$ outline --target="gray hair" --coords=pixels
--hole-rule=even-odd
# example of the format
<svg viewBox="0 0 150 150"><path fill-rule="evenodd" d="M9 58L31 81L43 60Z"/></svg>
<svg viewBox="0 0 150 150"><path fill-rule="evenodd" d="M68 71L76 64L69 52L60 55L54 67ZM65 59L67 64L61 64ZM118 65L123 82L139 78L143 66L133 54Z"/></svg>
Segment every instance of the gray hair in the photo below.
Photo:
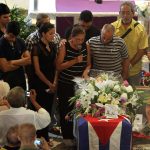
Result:
<svg viewBox="0 0 150 150"><path fill-rule="evenodd" d="M128 1L123 2L120 6L120 10L121 12L121 7L126 5L130 7L132 12L134 13L135 11L135 7L132 2Z"/></svg>
<svg viewBox="0 0 150 150"><path fill-rule="evenodd" d="M8 83L3 81L4 80L0 80L0 100L1 100L5 97L6 97L9 91L10 91L10 87Z"/></svg>
<svg viewBox="0 0 150 150"><path fill-rule="evenodd" d="M102 29L102 31L106 31L111 32L114 34L115 30L114 26L111 24L105 24Z"/></svg>
<svg viewBox="0 0 150 150"><path fill-rule="evenodd" d="M13 88L12 88L8 94L7 96L7 100L9 103L11 107L17 108L25 106L25 92L23 88L18 86L17 86Z"/></svg>
<svg viewBox="0 0 150 150"><path fill-rule="evenodd" d="M81 26L77 25L78 26L74 26L71 32L71 36L74 37L79 35L80 34L85 34L85 31Z"/></svg>
<svg viewBox="0 0 150 150"><path fill-rule="evenodd" d="M36 26L39 28L43 23L43 21L45 18L49 18L49 15L44 13L39 13L36 18Z"/></svg>

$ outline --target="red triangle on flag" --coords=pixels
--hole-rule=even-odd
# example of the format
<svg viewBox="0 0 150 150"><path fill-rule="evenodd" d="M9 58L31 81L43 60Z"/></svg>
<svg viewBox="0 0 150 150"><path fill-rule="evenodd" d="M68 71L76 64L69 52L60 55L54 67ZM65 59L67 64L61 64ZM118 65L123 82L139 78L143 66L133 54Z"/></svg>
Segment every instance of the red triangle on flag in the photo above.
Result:
<svg viewBox="0 0 150 150"><path fill-rule="evenodd" d="M91 116L87 116L83 118L88 121L92 126L96 133L99 138L101 144L104 145L108 143L111 135L112 135L113 132L121 121L125 119L122 117L120 117L116 119L104 119L100 120L97 118L95 118Z"/></svg>

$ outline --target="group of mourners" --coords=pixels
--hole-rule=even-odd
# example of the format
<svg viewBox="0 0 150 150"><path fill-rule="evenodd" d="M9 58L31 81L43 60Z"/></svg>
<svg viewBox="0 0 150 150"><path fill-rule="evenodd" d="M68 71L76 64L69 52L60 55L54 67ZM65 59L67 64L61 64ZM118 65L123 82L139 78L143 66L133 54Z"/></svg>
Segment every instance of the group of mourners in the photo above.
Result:
<svg viewBox="0 0 150 150"><path fill-rule="evenodd" d="M66 120L65 116L72 110L74 106L69 104L68 100L75 94L75 84L72 80L76 77L82 77L86 79L88 78L90 69L94 69L108 71L112 71L117 75L122 75L123 80L127 80L132 86L140 85L141 77L141 68L142 64L141 60L144 54L149 55L146 50L148 47L148 37L144 27L139 23L133 19L135 12L135 8L132 2L125 1L121 4L119 13L120 17L117 21L106 24L100 29L95 28L92 23L93 19L92 11L84 10L80 13L79 22L66 30L65 39L61 39L58 33L56 33L54 24L50 23L50 17L46 14L41 13L37 15L36 22L37 30L28 36L25 41L19 37L20 29L19 22L10 20L10 11L7 5L1 3L0 7L0 75L1 79L8 83L11 89L8 98L8 102L12 103L10 95L18 94L12 91L17 86L21 92L26 90L26 84L25 75L27 72L29 88L35 90L31 90L31 102L37 111L41 110L42 111L47 111L52 119L52 107L55 102L53 98L58 97L59 101L59 106L58 104L60 119L60 125L64 143L68 146L74 146L73 126L73 122L69 120ZM48 129L49 123L46 123L43 129L37 132L37 136L43 136L48 142ZM22 107L26 104L21 103L18 107L14 105L15 108ZM5 114L2 110L0 113L0 118ZM42 126L43 121L39 121L39 126ZM25 117L24 121L28 121L27 117ZM0 130L5 127L0 126ZM21 113L25 113L23 109ZM16 95L16 101L18 100ZM12 105L10 109L14 107ZM44 110L40 109L44 107Z"/></svg>

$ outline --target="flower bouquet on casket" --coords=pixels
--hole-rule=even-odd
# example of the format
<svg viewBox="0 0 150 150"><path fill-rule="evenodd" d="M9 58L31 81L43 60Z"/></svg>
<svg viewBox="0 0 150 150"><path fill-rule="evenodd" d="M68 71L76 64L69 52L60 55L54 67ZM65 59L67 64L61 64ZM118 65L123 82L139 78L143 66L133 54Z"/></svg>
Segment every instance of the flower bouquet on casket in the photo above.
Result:
<svg viewBox="0 0 150 150"><path fill-rule="evenodd" d="M70 104L75 104L75 106L73 110L68 114L70 116L74 114L75 114L77 118L78 116L82 115L86 115L89 114L95 117L99 117L100 118L104 117L109 118L117 118L119 114L120 115L128 115L132 116L134 115L136 110L142 103L139 99L139 97L137 91L133 89L131 85L129 85L127 81L122 81L111 72L100 72L95 74L97 75L86 80L82 78L75 78L74 81L77 85L76 92L75 96L70 99Z"/></svg>

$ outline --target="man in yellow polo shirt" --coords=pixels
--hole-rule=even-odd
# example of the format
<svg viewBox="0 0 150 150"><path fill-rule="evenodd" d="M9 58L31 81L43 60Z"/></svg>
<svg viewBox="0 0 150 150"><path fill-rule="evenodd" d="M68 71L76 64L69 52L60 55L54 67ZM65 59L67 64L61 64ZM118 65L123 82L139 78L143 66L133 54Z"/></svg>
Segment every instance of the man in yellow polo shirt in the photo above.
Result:
<svg viewBox="0 0 150 150"><path fill-rule="evenodd" d="M129 76L128 80L130 84L134 86L136 85L140 85L141 76L140 72L142 67L141 66L142 64L141 59L144 54L146 49L148 46L148 37L146 32L143 26L135 21L133 18L135 11L134 12L134 7L132 3L127 1L123 3L122 3L120 7L120 13L119 11L120 17L120 19L112 23L112 24L115 28L115 35L123 38L127 46L128 50L129 57L130 61L129 70ZM129 30L131 31L128 31Z"/></svg>

